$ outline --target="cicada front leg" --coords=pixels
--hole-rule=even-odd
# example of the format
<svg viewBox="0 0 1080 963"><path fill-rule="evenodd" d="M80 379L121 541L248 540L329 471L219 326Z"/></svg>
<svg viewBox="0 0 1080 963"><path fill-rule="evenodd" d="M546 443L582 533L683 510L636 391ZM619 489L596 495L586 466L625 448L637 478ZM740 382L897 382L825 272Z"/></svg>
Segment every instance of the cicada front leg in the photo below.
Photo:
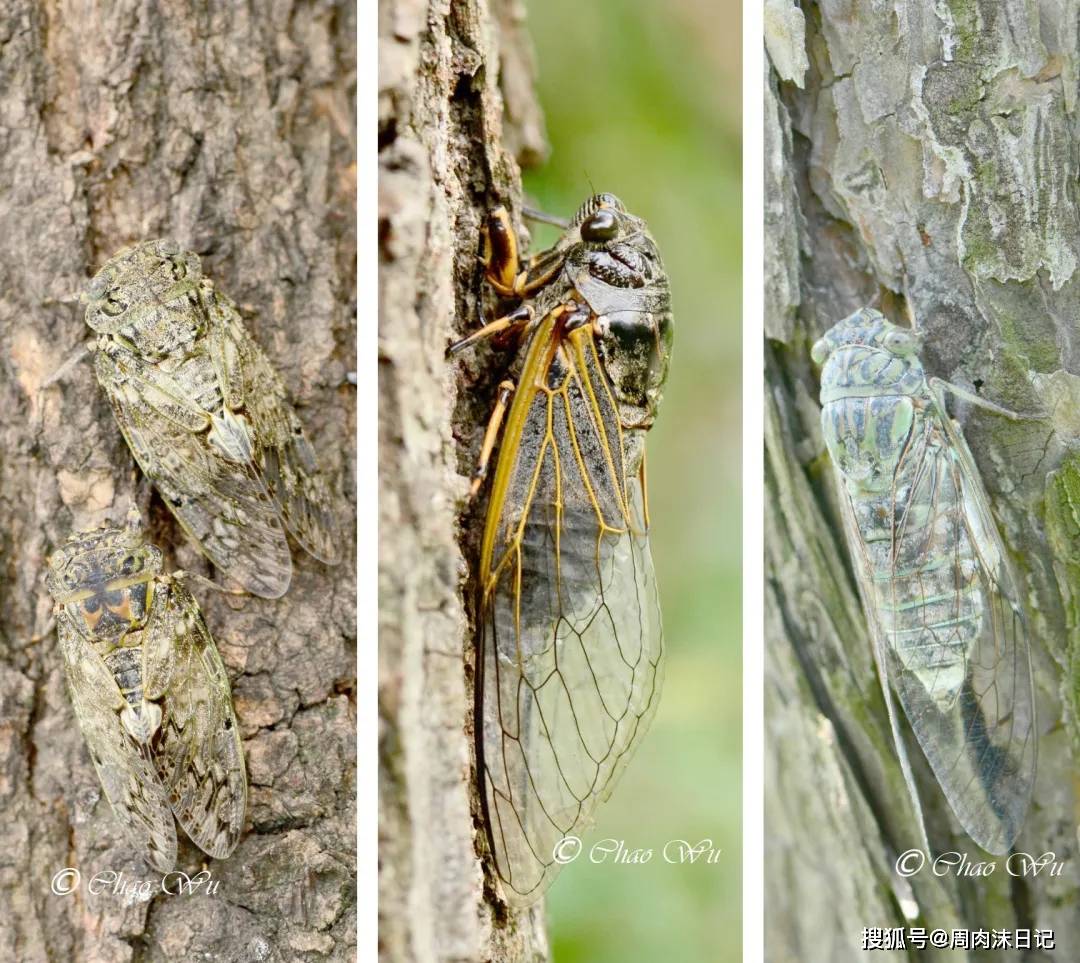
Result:
<svg viewBox="0 0 1080 963"><path fill-rule="evenodd" d="M532 256L523 264L520 256L518 240L506 208L498 207L488 218L483 231L481 260L484 266L486 280L499 295L506 298L527 298L552 281L565 262L565 250L560 244Z"/></svg>

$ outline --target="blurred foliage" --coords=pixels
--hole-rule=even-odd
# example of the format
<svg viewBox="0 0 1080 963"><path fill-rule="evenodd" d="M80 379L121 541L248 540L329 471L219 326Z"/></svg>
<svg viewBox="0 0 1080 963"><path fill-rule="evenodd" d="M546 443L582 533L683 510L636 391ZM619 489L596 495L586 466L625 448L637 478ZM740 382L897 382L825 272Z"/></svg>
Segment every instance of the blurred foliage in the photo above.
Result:
<svg viewBox="0 0 1080 963"><path fill-rule="evenodd" d="M539 72L539 92L552 149L548 164L525 175L526 194L541 209L568 217L593 190L611 191L648 222L661 248L672 283L676 331L671 373L659 419L650 435L648 465L654 558L661 587L668 661L664 695L652 728L585 843L621 838L628 849L653 849L647 865L591 865L582 859L565 869L548 895L550 934L556 963L624 961L735 961L741 959L741 620L741 385L741 12L738 3L701 0L532 0L527 5ZM716 864L668 865L661 854L668 840L699 841L710 838L721 851ZM536 227L534 249L552 241L553 229Z"/></svg>

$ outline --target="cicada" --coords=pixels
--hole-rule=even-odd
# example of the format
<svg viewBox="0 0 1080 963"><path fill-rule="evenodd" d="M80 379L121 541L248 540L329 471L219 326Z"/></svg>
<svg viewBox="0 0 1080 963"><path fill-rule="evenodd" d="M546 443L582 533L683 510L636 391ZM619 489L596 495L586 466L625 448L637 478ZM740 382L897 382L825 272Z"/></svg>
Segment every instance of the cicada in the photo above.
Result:
<svg viewBox="0 0 1080 963"><path fill-rule="evenodd" d="M233 302L202 275L199 257L168 240L137 243L113 256L90 281L85 296L87 325L98 334L95 367L126 441L144 474L152 481L180 523L214 565L250 593L271 599L283 595L291 582L292 565L285 529L312 555L332 565L339 560L338 513L326 481L278 373L246 329Z"/></svg>
<svg viewBox="0 0 1080 963"><path fill-rule="evenodd" d="M243 754L228 678L210 633L181 573L163 574L161 552L144 539L136 510L121 528L106 527L72 535L50 561L46 584L54 600L57 632L75 713L107 798L132 841L152 867L163 874L174 869L177 845L174 816L197 846L215 858L225 858L234 850L243 829L247 792Z"/></svg>
<svg viewBox="0 0 1080 963"><path fill-rule="evenodd" d="M668 369L673 332L669 288L659 252L644 222L608 193L587 200L552 248L520 264L517 242L505 209L488 218L483 256L486 279L507 305L508 313L450 349L455 351L487 335L509 330L522 339L515 380L504 381L483 445L473 489L481 484L500 429L499 453L489 494L477 576L476 765L489 847L508 902L524 906L539 897L560 867L559 841L586 828L598 803L606 798L651 721L660 697L663 641L658 593L648 538L644 441L656 415Z"/></svg>
<svg viewBox="0 0 1080 963"><path fill-rule="evenodd" d="M812 358L823 367L821 381L822 427L827 448L838 475L841 501L853 568L860 588L894 739L925 843L921 809L893 704L893 691L955 815L969 836L989 853L1007 853L1023 823L1034 783L1036 740L1028 630L1019 590L970 451L944 405L945 384L927 377L920 361L920 334L887 321L878 311L864 308L832 327L812 348Z"/></svg>

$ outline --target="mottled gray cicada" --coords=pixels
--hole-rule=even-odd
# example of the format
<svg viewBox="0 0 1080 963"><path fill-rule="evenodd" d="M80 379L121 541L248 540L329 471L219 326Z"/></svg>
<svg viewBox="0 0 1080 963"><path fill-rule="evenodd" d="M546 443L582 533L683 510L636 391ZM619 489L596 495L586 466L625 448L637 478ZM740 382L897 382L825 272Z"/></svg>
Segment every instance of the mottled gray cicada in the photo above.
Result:
<svg viewBox="0 0 1080 963"><path fill-rule="evenodd" d="M143 539L137 510L132 512L125 528L104 528L72 535L50 561L46 584L54 600L58 636L75 713L106 795L129 836L152 867L165 874L174 868L177 846L174 817L203 852L224 859L234 850L243 829L247 792L243 754L226 672L197 604L180 573L162 574L162 553Z"/></svg>
<svg viewBox="0 0 1080 963"><path fill-rule="evenodd" d="M656 710L662 675L662 630L657 588L648 541L644 441L656 415L668 369L673 327L668 282L657 248L644 223L608 193L587 200L553 247L521 264L508 214L500 208L487 222L484 258L486 279L507 304L508 313L450 349L455 352L483 337L507 330L521 336L516 383L504 381L485 438L473 489L479 489L501 426L502 436L488 503L477 578L479 636L475 682L477 771L489 845L509 903L522 906L537 900L560 867L557 848L562 838L586 828L598 803L607 797Z"/></svg>
<svg viewBox="0 0 1080 963"><path fill-rule="evenodd" d="M941 383L927 379L918 355L922 342L916 332L892 324L874 309L863 309L834 325L813 347L812 358L823 367L821 381L822 426L828 451L840 477L840 495L854 571L859 583L896 746L920 824L923 817L890 694L892 689L955 815L971 838L988 852L1000 854L1009 850L1023 823L1034 784L1036 740L1028 632L1020 595L975 465L958 428L945 411Z"/></svg>
<svg viewBox="0 0 1080 963"><path fill-rule="evenodd" d="M332 565L339 560L338 515L330 491L279 375L246 329L234 304L202 275L199 257L168 240L138 243L115 254L90 281L85 296L87 325L98 334L95 370L134 457L186 531L219 569L250 593L271 599L285 594L291 580L292 566L285 528L312 555Z"/></svg>

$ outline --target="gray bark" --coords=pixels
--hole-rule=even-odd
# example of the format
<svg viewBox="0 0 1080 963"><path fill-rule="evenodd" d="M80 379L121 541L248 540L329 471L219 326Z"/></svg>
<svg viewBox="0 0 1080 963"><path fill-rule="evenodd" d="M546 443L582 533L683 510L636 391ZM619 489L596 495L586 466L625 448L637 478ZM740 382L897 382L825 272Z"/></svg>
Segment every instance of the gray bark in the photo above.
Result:
<svg viewBox="0 0 1080 963"><path fill-rule="evenodd" d="M1078 543L1078 344L1080 220L1077 215L1077 12L1076 3L809 3L769 2L766 114L766 481L767 959L862 960L862 927L1052 928L1058 949L1024 959L1076 958L1080 953L1076 812L1080 558ZM1042 417L1019 425L983 411L958 411L1029 605L1040 744L1037 791L1016 849L1041 854L1052 850L1066 864L1062 876L1009 879L1002 858L990 879L914 876L908 892L891 870L897 854L919 842L894 749L843 536L833 475L820 434L817 377L808 348L829 325L883 293L883 305L902 324L895 302L905 287L927 343L923 358L931 374L971 387L1004 407ZM953 821L916 745L911 747L932 842L938 851L959 850L987 859ZM909 950L912 959L999 959L999 953ZM920 918L905 921L900 904L913 897Z"/></svg>
<svg viewBox="0 0 1080 963"><path fill-rule="evenodd" d="M249 769L250 797L246 834L229 860L213 861L183 840L178 867L193 873L205 862L220 887L214 895L138 898L88 893L89 877L109 869L139 881L149 876L123 837L103 796L68 700L43 577L47 557L73 529L119 521L132 501L139 505L167 565L210 575L208 567L137 470L86 360L49 387L42 385L89 335L74 296L103 261L126 243L168 235L202 255L205 272L240 304L250 329L282 373L333 486L354 504L355 401L345 376L355 366L354 12L350 4L291 1L255 6L183 0L161 5L127 1L98 5L3 0L0 4L0 499L0 890L0 957L6 960L348 960L355 955L355 572L353 550L332 570L295 550L292 590L280 601L231 597L193 587L229 672ZM80 869L82 885L69 896L52 895L49 879L65 866Z"/></svg>
<svg viewBox="0 0 1080 963"><path fill-rule="evenodd" d="M494 900L480 855L482 831L472 772L472 639L465 605L468 560L475 557L476 513L463 498L500 373L484 350L452 363L442 357L449 340L482 324L482 274L477 258L482 219L498 203L518 211L521 194L517 160L535 160L545 151L540 117L532 95L532 78L521 5L513 0L384 0L380 4L379 176L380 298L379 386L380 520L380 818L380 948L385 960L530 960L547 958L541 908L513 915Z"/></svg>

